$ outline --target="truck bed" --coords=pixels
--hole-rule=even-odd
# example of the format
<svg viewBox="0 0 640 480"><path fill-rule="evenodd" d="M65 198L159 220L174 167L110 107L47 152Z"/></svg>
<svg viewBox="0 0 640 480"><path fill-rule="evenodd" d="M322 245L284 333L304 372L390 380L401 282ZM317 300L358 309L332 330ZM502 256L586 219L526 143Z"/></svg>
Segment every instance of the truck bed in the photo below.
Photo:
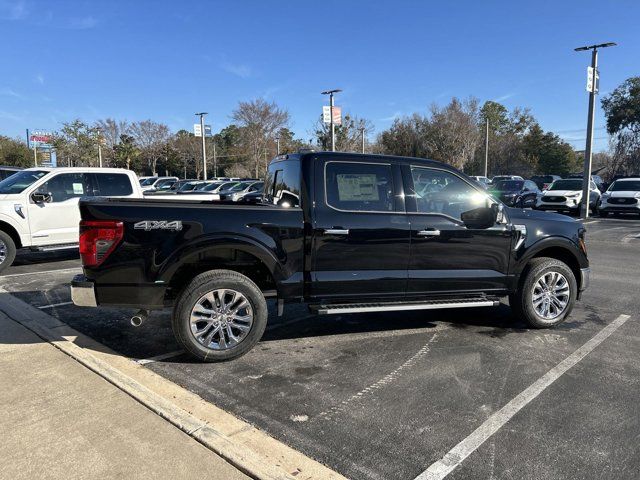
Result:
<svg viewBox="0 0 640 480"><path fill-rule="evenodd" d="M257 259L272 270L271 281L301 292L302 282L304 238L302 209L265 205L242 205L166 199L82 199L79 204L82 221L119 220L124 226L123 240L98 268L84 267L85 278L100 282L97 302L113 305L163 307L170 303L171 292L182 288L181 269L189 271L188 279L199 269L224 268L225 261L244 262L252 269L252 262Z"/></svg>

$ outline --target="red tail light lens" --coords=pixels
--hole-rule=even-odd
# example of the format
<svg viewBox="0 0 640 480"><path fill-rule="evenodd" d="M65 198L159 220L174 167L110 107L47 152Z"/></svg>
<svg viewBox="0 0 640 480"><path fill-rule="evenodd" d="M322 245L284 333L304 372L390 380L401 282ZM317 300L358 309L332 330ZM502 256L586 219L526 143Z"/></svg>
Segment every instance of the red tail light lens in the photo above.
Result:
<svg viewBox="0 0 640 480"><path fill-rule="evenodd" d="M93 267L98 266L105 261L117 246L123 237L123 223L118 221L86 221L82 220L80 224L79 249L83 265Z"/></svg>

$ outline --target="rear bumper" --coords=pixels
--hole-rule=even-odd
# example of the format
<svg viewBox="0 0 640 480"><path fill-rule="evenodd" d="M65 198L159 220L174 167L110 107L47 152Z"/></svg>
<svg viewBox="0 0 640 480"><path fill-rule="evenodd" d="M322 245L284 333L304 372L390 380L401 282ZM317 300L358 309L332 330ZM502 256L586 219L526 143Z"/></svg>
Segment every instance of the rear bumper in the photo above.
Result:
<svg viewBox="0 0 640 480"><path fill-rule="evenodd" d="M71 297L74 304L78 306L89 307L97 307L96 297L94 283L86 278L84 275L81 274L74 277L71 283Z"/></svg>

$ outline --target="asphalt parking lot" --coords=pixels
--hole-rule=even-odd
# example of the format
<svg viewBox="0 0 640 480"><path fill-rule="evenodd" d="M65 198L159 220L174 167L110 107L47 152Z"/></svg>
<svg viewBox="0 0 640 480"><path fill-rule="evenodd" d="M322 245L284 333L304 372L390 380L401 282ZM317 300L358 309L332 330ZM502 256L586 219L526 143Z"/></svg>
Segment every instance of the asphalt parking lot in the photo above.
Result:
<svg viewBox="0 0 640 480"><path fill-rule="evenodd" d="M508 305L495 308L317 317L301 306L288 306L283 317L273 316L261 343L245 357L222 364L197 364L181 353L170 330L169 311L154 313L146 324L137 330L128 323L134 310L78 308L71 304L67 283L81 267L75 251L53 254L22 254L0 280L0 287L116 351L193 392L351 479L414 479L480 428L499 410L569 357L579 360L515 412L497 431L458 462L447 478L571 478L637 478L640 467L640 401L640 327L640 281L637 274L640 261L640 220L636 218L594 218L587 223L587 242L592 270L592 284L568 321L553 330L529 330L512 318ZM583 356L574 354L603 330L609 335ZM621 315L630 315L629 321L620 322Z"/></svg>

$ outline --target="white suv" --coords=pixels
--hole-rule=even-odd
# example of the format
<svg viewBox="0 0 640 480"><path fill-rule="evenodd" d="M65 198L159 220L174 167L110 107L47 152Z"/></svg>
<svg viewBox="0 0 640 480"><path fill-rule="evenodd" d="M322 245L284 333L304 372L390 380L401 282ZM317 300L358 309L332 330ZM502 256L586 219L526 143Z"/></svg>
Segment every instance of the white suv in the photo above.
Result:
<svg viewBox="0 0 640 480"><path fill-rule="evenodd" d="M599 208L599 214L604 217L611 213L633 213L640 214L640 178L625 178L614 181L609 187L601 196L601 202Z"/></svg>
<svg viewBox="0 0 640 480"><path fill-rule="evenodd" d="M142 192L136 174L129 170L110 168L41 168L37 167L20 171L0 182L0 272L9 267L15 258L16 250L20 248L30 248L36 250L57 250L65 248L77 248L79 232L80 215L78 205L78 198L88 196L126 197L142 198Z"/></svg>
<svg viewBox="0 0 640 480"><path fill-rule="evenodd" d="M535 208L542 210L547 210L566 211L575 213L579 212L581 208L582 192L582 179L578 178L565 179L555 180L542 194L538 196ZM589 208L595 211L600 197L600 192L592 179L590 182Z"/></svg>

